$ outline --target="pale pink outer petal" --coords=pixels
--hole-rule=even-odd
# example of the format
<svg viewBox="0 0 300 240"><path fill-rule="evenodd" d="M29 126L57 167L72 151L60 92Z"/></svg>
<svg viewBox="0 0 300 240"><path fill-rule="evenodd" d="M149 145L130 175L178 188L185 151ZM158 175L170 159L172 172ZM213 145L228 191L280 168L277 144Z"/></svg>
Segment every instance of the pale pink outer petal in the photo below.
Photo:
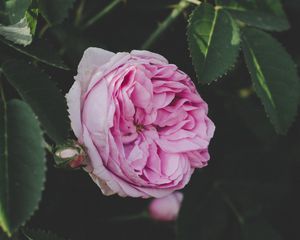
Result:
<svg viewBox="0 0 300 240"><path fill-rule="evenodd" d="M105 64L115 55L115 53L99 48L91 47L87 49L86 49L80 62L78 68L78 73L76 77L75 75L75 80L80 82L83 91L85 91L90 81L92 76L94 73L96 69Z"/></svg>
<svg viewBox="0 0 300 240"><path fill-rule="evenodd" d="M113 178L113 174L108 171L103 164L102 160L101 162L101 157L98 152L92 141L92 140L86 127L84 125L83 128L83 140L89 156L91 161L91 170L88 166L87 170L92 178L95 182L100 188L104 195L110 195L114 194L118 192L118 193L122 194L123 192L119 185Z"/></svg>
<svg viewBox="0 0 300 240"><path fill-rule="evenodd" d="M161 63L168 64L168 60L162 56L162 55L145 50L134 50L129 53L133 56L135 56L144 59L148 59L153 63ZM158 61L160 62L157 62Z"/></svg>
<svg viewBox="0 0 300 240"><path fill-rule="evenodd" d="M85 91L88 84L91 79L92 74L94 73L95 69L104 64L111 58L116 54L113 53L100 48L95 48L91 47L86 49L80 62L78 68L78 74L74 77L76 81L75 81L68 94L66 94L67 103L71 121L71 126L77 138L81 141L82 137L81 110L82 94Z"/></svg>
<svg viewBox="0 0 300 240"><path fill-rule="evenodd" d="M71 120L71 126L75 135L78 139L80 142L82 139L82 132L81 113L81 89L80 84L76 81L75 81L68 94L66 94L66 98L68 107L69 117Z"/></svg>
<svg viewBox="0 0 300 240"><path fill-rule="evenodd" d="M106 75L112 71L116 69L120 66L126 63L130 58L130 57L129 53L125 52L121 52L116 54L107 61L109 62L107 62L96 69L94 75L91 77L89 83L88 81L87 92L88 92L100 81L101 81L106 78ZM107 79L108 82L114 79Z"/></svg>
<svg viewBox="0 0 300 240"><path fill-rule="evenodd" d="M111 106L110 101L111 102L110 98L108 94L108 87L106 81L100 81L89 93L84 100L84 105L82 109L82 120L85 125L89 131L89 135L90 134L93 141L98 148L101 147L101 152L105 152L105 150L108 146L108 132L109 128L112 124L113 119L109 119L109 111Z"/></svg>

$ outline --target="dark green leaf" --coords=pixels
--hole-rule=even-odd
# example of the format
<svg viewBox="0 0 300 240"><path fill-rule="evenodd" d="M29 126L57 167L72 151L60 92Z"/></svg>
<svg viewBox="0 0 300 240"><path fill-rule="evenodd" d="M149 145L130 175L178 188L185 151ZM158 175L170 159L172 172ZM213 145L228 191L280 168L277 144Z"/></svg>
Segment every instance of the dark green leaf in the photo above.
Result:
<svg viewBox="0 0 300 240"><path fill-rule="evenodd" d="M31 107L39 119L42 125L45 129L48 135L57 143L63 143L67 137L69 128L67 113L67 109L64 97L61 94L58 89L45 73L41 72L31 64L21 61L12 60L3 64L2 71L8 80Z"/></svg>
<svg viewBox="0 0 300 240"><path fill-rule="evenodd" d="M52 1L46 0L39 0L39 2L38 2L41 13L48 23L53 25L61 23L68 15L69 11L73 6L76 0L63 0L65 1L57 0L50 0Z"/></svg>
<svg viewBox="0 0 300 240"><path fill-rule="evenodd" d="M69 70L69 69L64 63L60 57L49 43L44 41L34 41L30 46L24 47L17 45L14 44L2 38L0 38L0 42L1 41L5 44L26 55L36 60L46 64L53 67L59 68L65 70Z"/></svg>
<svg viewBox="0 0 300 240"><path fill-rule="evenodd" d="M39 124L34 114L28 105L21 101L17 100L12 100L6 105L5 101L2 97L0 104L0 156L0 225L7 234L11 235L15 230L26 222L37 208L40 201L45 179L45 155L43 147L43 142L42 133L40 129Z"/></svg>
<svg viewBox="0 0 300 240"><path fill-rule="evenodd" d="M256 92L260 98L271 121L277 132L282 134L286 133L296 115L298 106L300 89L296 66L289 55L277 41L268 34L261 31L249 28L246 28L243 35L243 49L245 58L253 83Z"/></svg>
<svg viewBox="0 0 300 240"><path fill-rule="evenodd" d="M30 5L31 4L31 0L0 0L0 24L7 25L11 25L15 24L21 20L25 15L25 13Z"/></svg>
<svg viewBox="0 0 300 240"><path fill-rule="evenodd" d="M253 133L261 143L263 147L271 146L275 143L278 138L278 136L274 130L267 117L263 108L259 102L258 103L257 98L255 95L247 98L242 99L238 99L234 102L236 109L242 120L245 124Z"/></svg>
<svg viewBox="0 0 300 240"><path fill-rule="evenodd" d="M47 231L41 230L29 229L25 229L22 231L25 238L25 239L32 240L64 240L63 238L59 237L55 234Z"/></svg>
<svg viewBox="0 0 300 240"><path fill-rule="evenodd" d="M238 26L236 24L227 12L221 9L215 9L212 5L203 3L192 13L187 32L188 37L188 41L193 63L199 81L203 83L209 83L226 73L234 64L238 55L239 49L240 38Z"/></svg>
<svg viewBox="0 0 300 240"><path fill-rule="evenodd" d="M232 16L248 25L253 26L267 30L276 31L281 31L289 29L289 23L285 14L282 7L280 0L255 0L251 1L241 0L240 1L234 0L216 0L216 4L229 11Z"/></svg>

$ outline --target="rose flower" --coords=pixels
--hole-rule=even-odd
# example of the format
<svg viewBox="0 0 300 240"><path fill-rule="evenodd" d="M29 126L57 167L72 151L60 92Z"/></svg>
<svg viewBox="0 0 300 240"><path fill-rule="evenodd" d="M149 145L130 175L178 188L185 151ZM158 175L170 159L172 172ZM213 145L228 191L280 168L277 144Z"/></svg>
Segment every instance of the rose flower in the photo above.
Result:
<svg viewBox="0 0 300 240"><path fill-rule="evenodd" d="M148 51L134 51L130 53L122 52L117 54L98 48L88 48L85 52L78 68L78 74L72 87L66 97L68 105L72 128L80 144L84 145L89 158L86 168L92 178L106 196L117 193L121 196L142 197L162 197L184 187L189 181L194 169L206 166L209 159L208 146L215 129L213 122L207 117L208 106L198 93L191 79L175 65L171 64L162 56Z"/></svg>

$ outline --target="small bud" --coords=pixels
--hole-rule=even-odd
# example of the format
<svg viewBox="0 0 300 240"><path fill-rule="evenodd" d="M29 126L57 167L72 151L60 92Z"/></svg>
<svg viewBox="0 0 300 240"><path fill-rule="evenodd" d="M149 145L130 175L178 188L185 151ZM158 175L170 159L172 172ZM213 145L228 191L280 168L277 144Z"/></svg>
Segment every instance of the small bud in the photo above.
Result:
<svg viewBox="0 0 300 240"><path fill-rule="evenodd" d="M154 220L159 221L175 221L177 218L178 214L180 210L181 204L183 200L183 194L180 192L175 192L165 197L153 199L150 203L148 209L150 217Z"/></svg>
<svg viewBox="0 0 300 240"><path fill-rule="evenodd" d="M78 169L85 166L86 164L87 155L85 151L83 146L78 143L74 141L68 141L67 143L59 146L55 149L54 156L55 163L58 168L73 169Z"/></svg>

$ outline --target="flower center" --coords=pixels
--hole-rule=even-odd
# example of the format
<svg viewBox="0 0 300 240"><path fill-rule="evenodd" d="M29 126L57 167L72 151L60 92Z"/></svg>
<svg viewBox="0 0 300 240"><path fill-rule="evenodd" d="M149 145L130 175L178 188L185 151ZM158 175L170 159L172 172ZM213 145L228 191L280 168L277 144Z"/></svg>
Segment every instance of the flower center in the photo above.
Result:
<svg viewBox="0 0 300 240"><path fill-rule="evenodd" d="M141 124L135 124L137 134L138 133L140 133L144 128L145 127Z"/></svg>

